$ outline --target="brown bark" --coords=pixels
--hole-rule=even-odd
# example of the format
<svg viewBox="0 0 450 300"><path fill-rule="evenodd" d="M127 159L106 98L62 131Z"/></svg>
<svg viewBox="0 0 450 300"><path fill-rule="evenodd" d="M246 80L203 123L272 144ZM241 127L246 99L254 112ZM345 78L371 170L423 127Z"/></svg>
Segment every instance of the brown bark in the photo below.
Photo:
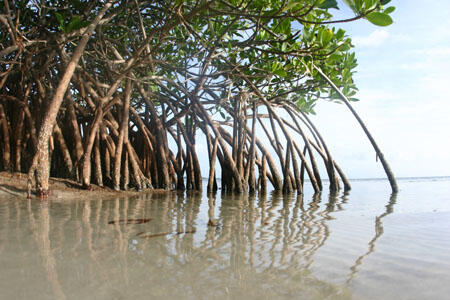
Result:
<svg viewBox="0 0 450 300"><path fill-rule="evenodd" d="M106 126L103 126L103 123L100 129L101 131L101 135L102 139L105 143L109 153L110 159L111 157L114 161L115 157L116 147L114 142L110 135L108 133L106 129Z"/></svg>
<svg viewBox="0 0 450 300"><path fill-rule="evenodd" d="M63 157L63 160L66 166L69 177L72 173L73 169L73 165L69 150L66 143L63 135L61 129L58 124L55 124L54 129L54 133L55 139L58 143L61 152Z"/></svg>
<svg viewBox="0 0 450 300"><path fill-rule="evenodd" d="M135 155L132 150L131 147L131 145L128 141L126 147L127 147L127 151L129 154L129 158L132 169L133 175L135 179L137 185L137 189L140 190L142 190L143 186L143 182L144 180L141 175L139 165L136 160Z"/></svg>
<svg viewBox="0 0 450 300"><path fill-rule="evenodd" d="M272 179L271 181L273 185L275 190L281 190L282 188L282 182L281 177L278 171L276 163L274 159L267 148L264 145L257 137L255 137L255 141L257 146L261 152L266 158L267 163L269 167ZM223 136L226 136L227 132L222 128L218 127L221 131ZM247 131L251 131L250 130L247 126L246 129Z"/></svg>
<svg viewBox="0 0 450 300"><path fill-rule="evenodd" d="M202 179L200 165L196 151L195 146L195 131L194 131L190 134L192 134L192 146L191 151L193 167L194 176L195 190L200 191L202 190Z"/></svg>
<svg viewBox="0 0 450 300"><path fill-rule="evenodd" d="M258 120L266 135L272 147L275 151L280 160L280 164L283 165L284 165L284 160L282 154L282 152L280 152L281 148L279 146L277 142L272 136L269 132L266 126L263 121L259 118L258 119Z"/></svg>
<svg viewBox="0 0 450 300"><path fill-rule="evenodd" d="M207 191L210 192L214 191L215 169L216 158L217 154L218 140L217 138L214 140L214 144L212 148L210 159L210 169L209 178L208 182Z"/></svg>
<svg viewBox="0 0 450 300"><path fill-rule="evenodd" d="M242 73L242 71L237 68L236 69L236 70L239 74L249 85L262 102L264 103L268 110L269 114L269 116L273 117L278 123L281 129L286 137L289 136L289 133L285 127L280 117L276 114L271 105L269 101L265 98L260 90L256 87L252 81L250 81L246 75ZM321 191L320 180L320 174L319 174L316 166L315 165L314 157L313 156L312 151L309 152L314 174L315 172L317 183L317 185L318 183ZM282 158L283 157L280 157L280 161L283 166ZM272 128L274 125L272 121L272 123Z"/></svg>
<svg viewBox="0 0 450 300"><path fill-rule="evenodd" d="M119 133L118 141L116 145L116 149L115 156L113 171L113 185L115 190L120 190L121 165L122 161L122 153L124 142L128 137L129 106L131 93L132 89L132 84L130 79L126 80L124 95L124 103L122 109L122 115Z"/></svg>
<svg viewBox="0 0 450 300"><path fill-rule="evenodd" d="M185 163L186 167L186 186L187 190L193 190L195 186L194 179L195 175L194 174L193 164L192 153L190 149L188 147L187 152L187 158Z"/></svg>
<svg viewBox="0 0 450 300"><path fill-rule="evenodd" d="M180 132L183 128L183 124L177 124L177 143L178 149L177 158L177 162L179 170L179 172L177 175L177 189L184 190L185 186L183 176L184 173L182 163L183 165L183 158L184 154L183 147L181 141L181 137Z"/></svg>
<svg viewBox="0 0 450 300"><path fill-rule="evenodd" d="M315 158L314 157L312 149L310 145L307 137L297 120L291 111L291 110L287 109L286 111L288 112L296 125L297 132L301 135L304 142L309 155L310 160L313 173L318 186L321 191L322 189L322 183L320 177L320 175ZM333 176L330 180L330 190L336 190L333 181L334 183L334 178Z"/></svg>
<svg viewBox="0 0 450 300"><path fill-rule="evenodd" d="M46 197L48 194L49 186L48 182L49 176L49 153L48 142L53 130L57 115L66 91L79 60L83 53L88 41L97 25L103 17L106 12L111 6L113 2L107 2L96 17L92 23L88 26L75 50L69 63L68 64L64 73L49 104L49 107L46 113L41 127L39 132L38 141L37 152L34 156L28 175L29 180L28 195L31 196L31 182L33 173L36 171L36 178L37 192L40 197Z"/></svg>
<svg viewBox="0 0 450 300"><path fill-rule="evenodd" d="M206 122L212 129L215 135L219 139L219 143L221 147L226 160L231 168L231 172L236 184L235 189L238 193L242 193L244 190L243 183L243 179L239 172L233 159L227 148L227 147L219 131L214 124L202 105L197 100L196 102L197 106L196 106Z"/></svg>
<svg viewBox="0 0 450 300"><path fill-rule="evenodd" d="M302 183L300 176L300 172L298 166L297 158L294 151L292 143L289 146L291 147L291 151L292 163L294 172L295 184L295 188L297 189L297 193L300 194L304 193L303 192Z"/></svg>
<svg viewBox="0 0 450 300"><path fill-rule="evenodd" d="M15 131L15 171L20 172L21 172L22 152L22 140L24 128L25 114L23 110L20 110L19 116L17 121L17 125Z"/></svg>
<svg viewBox="0 0 450 300"><path fill-rule="evenodd" d="M164 135L165 131L160 117L159 117L153 102L148 96L145 90L138 84L137 86L140 93L144 99L147 104L151 114L152 119L155 123L155 135L157 140L155 149L156 153L158 168L161 175L162 182L159 182L159 186L164 189L170 189L170 179L168 165L168 158L166 150L167 149Z"/></svg>
<svg viewBox="0 0 450 300"><path fill-rule="evenodd" d="M78 180L79 178L80 163L84 153L80 131L80 129L74 107L72 99L68 98L66 100L67 105L68 127L72 133L73 151L74 160L73 162L75 169L74 169L76 177Z"/></svg>
<svg viewBox="0 0 450 300"><path fill-rule="evenodd" d="M125 151L125 156L123 168L123 188L126 192L128 190L129 180L129 161L128 156L129 156L127 151ZM128 145L128 142L127 143Z"/></svg>
<svg viewBox="0 0 450 300"><path fill-rule="evenodd" d="M301 161L300 173L300 177L302 184L303 187L304 180L305 164L305 163L302 159ZM305 145L302 153L304 157L306 154L306 152L307 150Z"/></svg>
<svg viewBox="0 0 450 300"><path fill-rule="evenodd" d="M263 154L260 171L260 177L259 179L260 183L260 187L264 194L267 189L267 185L266 176L267 178L266 169L266 156L267 155Z"/></svg>
<svg viewBox="0 0 450 300"><path fill-rule="evenodd" d="M97 131L95 141L94 160L95 158L95 173L96 181L99 186L103 186L103 179L101 162L100 145L100 135L98 129Z"/></svg>
<svg viewBox="0 0 450 300"><path fill-rule="evenodd" d="M239 96L237 116L236 114L235 118L237 119L237 145L236 164L239 172L241 176L245 176L244 172L243 171L243 159L244 145L246 141L245 132L242 127L245 126L246 122L245 110L246 110L245 104L244 99L243 101L244 96ZM247 183L244 177L244 183L247 184Z"/></svg>
<svg viewBox="0 0 450 300"><path fill-rule="evenodd" d="M280 163L283 167L285 165L283 153L280 141L274 120L274 113L272 109L271 110L271 106L269 110L270 103L266 103L266 107L268 107L270 124L271 124L271 128L274 135L273 138L274 136L275 149L279 157Z"/></svg>
<svg viewBox="0 0 450 300"><path fill-rule="evenodd" d="M257 109L256 102L253 102L252 110L253 110L252 130L251 131L251 140L250 151L246 170L245 177L245 182L248 182L250 192L254 192L256 189L256 182L254 166L255 162L256 146L256 127Z"/></svg>
<svg viewBox="0 0 450 300"><path fill-rule="evenodd" d="M89 188L91 179L91 165L92 165L91 161L92 151L97 134L98 130L100 126L103 114L101 102L95 111L95 116L88 133L88 137L85 146L82 162L82 183L85 188Z"/></svg>
<svg viewBox="0 0 450 300"><path fill-rule="evenodd" d="M105 149L105 177L110 180L111 180L111 155L107 146Z"/></svg>
<svg viewBox="0 0 450 300"><path fill-rule="evenodd" d="M335 160L333 163L333 165L334 167L338 173L344 185L344 191L349 191L351 188L351 186L344 172L343 171L336 162ZM316 144L311 141L310 142L310 143L323 158L326 159L326 155L323 151L323 150L319 148ZM335 180L338 181L338 179Z"/></svg>
<svg viewBox="0 0 450 300"><path fill-rule="evenodd" d="M295 142L292 142L293 145L302 161L302 168L305 168L310 179L315 192L318 193L321 191L321 190L314 175L314 172L312 171L307 163L306 157L305 156L301 150ZM302 183L303 182L303 178L301 174Z"/></svg>
<svg viewBox="0 0 450 300"><path fill-rule="evenodd" d="M9 126L3 106L3 105L0 104L0 125L2 129L1 134L3 138L2 142L3 146L2 153L3 151L3 166L5 170L10 170L11 165L9 164L11 163L10 158L11 154L10 150L10 141Z"/></svg>
<svg viewBox="0 0 450 300"><path fill-rule="evenodd" d="M330 191L333 192L337 191L339 188L339 184L336 180L336 175L334 169L334 162L330 152L318 130L305 114L302 116L307 120L309 125L308 127L316 140L318 138L322 145L326 155L326 157L324 157L324 161L330 182ZM285 106L285 108L294 120L296 114L298 117L298 113L289 107ZM299 127L299 125L296 121L297 127ZM319 142L317 145L321 148Z"/></svg>
<svg viewBox="0 0 450 300"><path fill-rule="evenodd" d="M206 137L206 140L208 148L208 152L210 164L210 173L208 181L207 191L210 192L216 192L218 188L217 185L216 175L215 168L215 162L218 155L219 155L218 150L218 140L214 138L214 143L208 128L207 126L200 126L200 127L203 131ZM221 162L221 158L219 158L219 163ZM213 172L212 176L212 180L211 177L211 172ZM214 163L212 163L212 160L214 160Z"/></svg>
<svg viewBox="0 0 450 300"><path fill-rule="evenodd" d="M290 154L291 150L291 146L289 142L288 141L286 152L286 156L284 169L284 173L283 192L286 193L291 193L293 189L291 183L289 172L290 166L289 168L291 155Z"/></svg>

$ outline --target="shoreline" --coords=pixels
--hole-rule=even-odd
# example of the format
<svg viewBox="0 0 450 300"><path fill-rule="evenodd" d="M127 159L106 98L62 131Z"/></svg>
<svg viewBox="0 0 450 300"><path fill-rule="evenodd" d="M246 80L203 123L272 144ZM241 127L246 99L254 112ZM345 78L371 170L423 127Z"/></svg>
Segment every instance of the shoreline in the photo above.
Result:
<svg viewBox="0 0 450 300"><path fill-rule="evenodd" d="M132 189L128 191L121 190L117 191L108 187L102 187L91 183L92 190L83 189L81 184L73 180L68 179L49 177L50 193L47 200L85 200L94 197L97 199L104 198L138 195L144 193L171 193L171 191L160 189L146 189L139 191ZM12 196L27 199L27 174L18 172L14 172L0 171L0 196ZM40 199L33 190L32 192L32 199Z"/></svg>

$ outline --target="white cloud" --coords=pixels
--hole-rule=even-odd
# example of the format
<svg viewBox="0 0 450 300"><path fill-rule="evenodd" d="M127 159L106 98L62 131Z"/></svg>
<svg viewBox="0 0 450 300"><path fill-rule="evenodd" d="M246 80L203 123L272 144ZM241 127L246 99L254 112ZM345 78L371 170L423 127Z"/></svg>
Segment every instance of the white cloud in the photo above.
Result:
<svg viewBox="0 0 450 300"><path fill-rule="evenodd" d="M445 45L445 46L432 47L430 46L424 49L414 49L408 52L410 53L410 54L418 56L419 55L424 55L431 58L442 58L443 55L445 57L450 55L450 46Z"/></svg>
<svg viewBox="0 0 450 300"><path fill-rule="evenodd" d="M430 63L424 62L409 62L401 65L400 68L404 70L422 70L429 69L430 67Z"/></svg>
<svg viewBox="0 0 450 300"><path fill-rule="evenodd" d="M406 53L404 61L400 66L401 70L414 71L422 71L424 75L429 76L437 76L437 73L441 77L448 77L448 70L450 66L450 46L440 46L438 47L431 47L423 49L413 49ZM444 84L445 87L448 84Z"/></svg>
<svg viewBox="0 0 450 300"><path fill-rule="evenodd" d="M352 40L354 44L358 47L374 47L382 45L389 37L389 32L385 29L376 29L376 30L370 33L369 35L365 36L355 36Z"/></svg>
<svg viewBox="0 0 450 300"><path fill-rule="evenodd" d="M432 56L450 56L450 47L436 47L438 48L427 49L425 52L425 54Z"/></svg>

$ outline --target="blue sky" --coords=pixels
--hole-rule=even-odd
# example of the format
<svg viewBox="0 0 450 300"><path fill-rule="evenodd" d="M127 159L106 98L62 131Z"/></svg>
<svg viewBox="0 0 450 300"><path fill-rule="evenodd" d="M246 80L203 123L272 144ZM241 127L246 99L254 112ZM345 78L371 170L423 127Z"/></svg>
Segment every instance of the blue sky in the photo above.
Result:
<svg viewBox="0 0 450 300"><path fill-rule="evenodd" d="M364 20L338 25L345 29L354 42L358 65L355 81L359 89L358 97L361 101L353 104L374 136L397 177L419 176L441 176L450 175L450 26L450 1L446 0L406 1L394 0L389 3L397 8L392 14L395 23L387 27L377 27ZM322 102L317 105L317 116L313 119L324 136L336 159L350 178L385 177L384 172L380 163L375 161L375 153L356 121L343 105ZM348 16L352 13L344 9L334 13Z"/></svg>

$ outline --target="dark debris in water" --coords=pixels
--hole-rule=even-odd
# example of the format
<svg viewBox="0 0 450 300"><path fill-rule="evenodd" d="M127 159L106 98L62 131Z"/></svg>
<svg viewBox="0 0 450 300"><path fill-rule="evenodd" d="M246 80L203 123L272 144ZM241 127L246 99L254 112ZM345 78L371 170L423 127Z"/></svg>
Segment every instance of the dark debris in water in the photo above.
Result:
<svg viewBox="0 0 450 300"><path fill-rule="evenodd" d="M208 226L213 227L218 226L218 223L217 222L210 219L207 224Z"/></svg>
<svg viewBox="0 0 450 300"><path fill-rule="evenodd" d="M194 228L193 230L179 231L174 232L156 233L152 233L140 232L137 234L136 235L137 237L146 238L151 238L163 236L172 235L191 234L195 233L196 231Z"/></svg>
<svg viewBox="0 0 450 300"><path fill-rule="evenodd" d="M140 219L130 219L122 220L124 219L117 220L113 220L108 222L108 224L124 224L128 225L133 224L143 224L148 222L152 219L148 218L142 218Z"/></svg>

